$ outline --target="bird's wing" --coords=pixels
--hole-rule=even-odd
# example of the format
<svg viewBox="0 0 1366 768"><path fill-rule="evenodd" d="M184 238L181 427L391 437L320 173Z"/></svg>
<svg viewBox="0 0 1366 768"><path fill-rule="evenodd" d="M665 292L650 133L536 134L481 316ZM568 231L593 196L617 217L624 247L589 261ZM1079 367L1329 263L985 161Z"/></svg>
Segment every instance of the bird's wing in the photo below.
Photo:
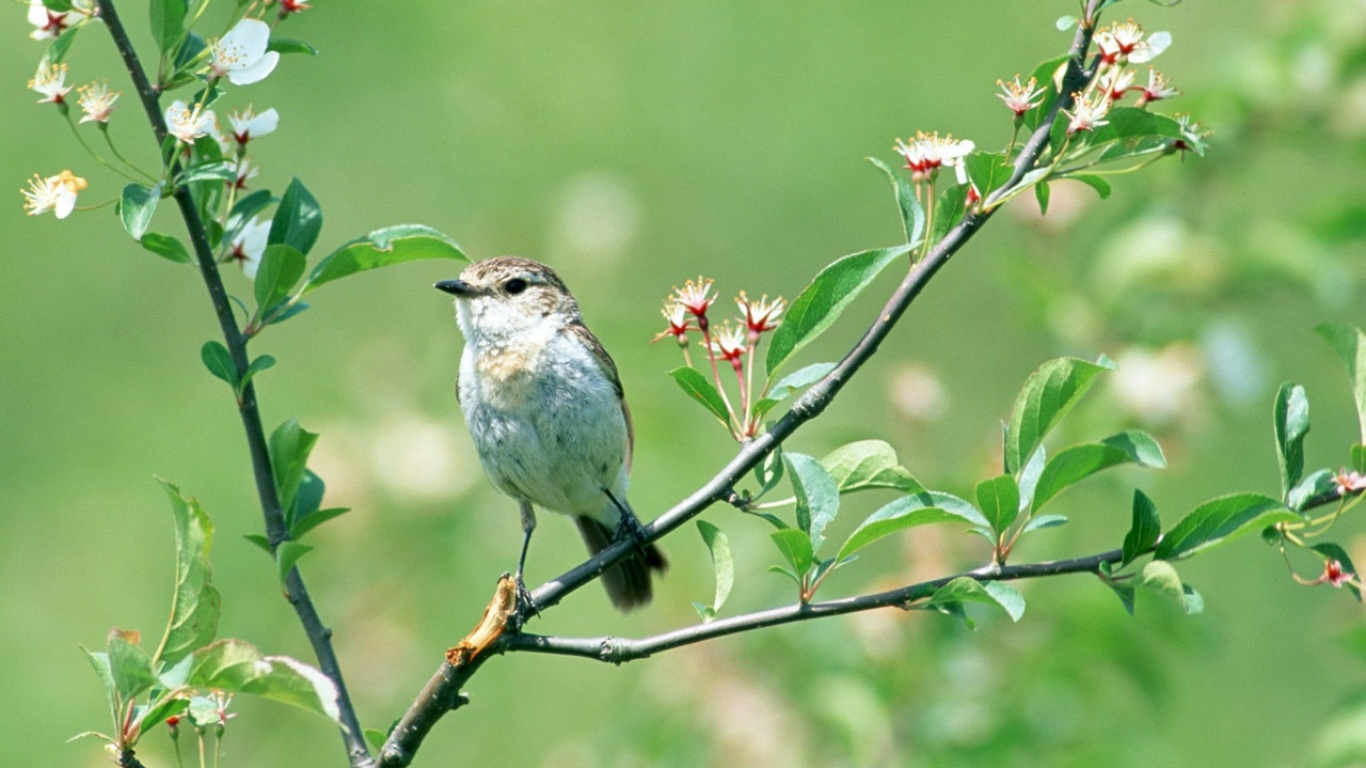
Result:
<svg viewBox="0 0 1366 768"><path fill-rule="evenodd" d="M627 442L624 465L629 474L632 462L634 439L634 431L630 411L626 401L617 368L611 357L593 333L581 321L567 324L566 330L584 344L590 351L603 372L612 383L619 399L627 432Z"/></svg>

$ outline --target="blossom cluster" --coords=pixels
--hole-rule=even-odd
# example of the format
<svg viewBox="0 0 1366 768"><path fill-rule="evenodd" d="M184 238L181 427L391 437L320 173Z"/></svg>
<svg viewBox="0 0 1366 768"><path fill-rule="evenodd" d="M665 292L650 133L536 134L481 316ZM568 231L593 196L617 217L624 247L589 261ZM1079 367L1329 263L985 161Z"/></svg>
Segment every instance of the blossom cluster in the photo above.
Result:
<svg viewBox="0 0 1366 768"><path fill-rule="evenodd" d="M1096 32L1094 40L1099 51L1096 75L1085 89L1074 94L1074 108L1062 112L1068 119L1068 135L1091 131L1109 123L1106 117L1113 106L1131 92L1139 93L1134 106L1142 108L1153 102L1179 95L1180 91L1171 85L1159 71L1149 65L1145 84L1137 84L1137 72L1128 65L1146 63L1156 58L1170 46L1172 39L1169 32L1159 32L1148 35L1141 25L1131 19Z"/></svg>
<svg viewBox="0 0 1366 768"><path fill-rule="evenodd" d="M754 398L753 383L753 360L762 336L777 329L786 304L782 298L769 299L767 295L751 300L743 290L734 300L740 315L725 320L718 326L713 326L709 312L717 297L712 291L715 281L700 276L695 282L690 280L681 288L675 287L661 311L668 327L653 338L653 342L672 337L682 350L688 367L693 365L689 350L691 334L699 334L707 357L715 390L725 409L727 425L736 440L750 439L758 433L762 415L752 408L768 390L767 383ZM738 411L732 404L719 371L722 363L728 364L735 375L740 403Z"/></svg>
<svg viewBox="0 0 1366 768"><path fill-rule="evenodd" d="M221 244L219 259L239 263L248 277L254 277L266 244L270 221L228 218L234 199L260 171L246 154L249 142L276 131L280 116L274 108L257 113L251 106L228 114L229 131L224 132L211 105L224 93L220 85L244 86L259 82L269 76L279 64L280 52L270 50L271 25L259 18L240 18L221 36L208 42L203 52L182 66L183 79L156 83L159 90L167 90L169 85L198 82L203 85L192 102L177 98L164 108L163 118L167 134L176 141L181 169L198 164L229 164L231 172L219 201L220 225L228 235ZM80 142L96 161L135 182L157 189L175 184L176 165L168 165L149 173L124 159L106 129L122 94L100 79L76 88L81 124L95 123L122 167L111 163ZM33 217L51 211L59 218L67 218L76 207L77 194L88 187L86 180L66 169L53 177L36 174L22 192L25 212ZM29 0L28 21L33 27L30 38L51 41L100 16L93 0L76 0L55 10L40 0ZM67 64L53 59L51 51L40 63L28 87L39 95L38 104L53 104L63 117L71 121ZM279 21L312 7L302 0L269 0L250 9L259 16L274 8ZM218 153L207 154L200 140L210 136Z"/></svg>

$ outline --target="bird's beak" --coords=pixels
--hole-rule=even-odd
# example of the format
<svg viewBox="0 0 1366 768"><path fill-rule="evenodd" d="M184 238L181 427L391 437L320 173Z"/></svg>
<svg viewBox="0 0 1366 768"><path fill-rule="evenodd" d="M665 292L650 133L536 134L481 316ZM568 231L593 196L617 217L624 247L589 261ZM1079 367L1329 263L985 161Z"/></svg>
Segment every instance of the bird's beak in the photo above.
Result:
<svg viewBox="0 0 1366 768"><path fill-rule="evenodd" d="M436 282L433 287L444 292L460 297L471 297L480 295L484 292L476 288L468 282L458 279L452 279Z"/></svg>

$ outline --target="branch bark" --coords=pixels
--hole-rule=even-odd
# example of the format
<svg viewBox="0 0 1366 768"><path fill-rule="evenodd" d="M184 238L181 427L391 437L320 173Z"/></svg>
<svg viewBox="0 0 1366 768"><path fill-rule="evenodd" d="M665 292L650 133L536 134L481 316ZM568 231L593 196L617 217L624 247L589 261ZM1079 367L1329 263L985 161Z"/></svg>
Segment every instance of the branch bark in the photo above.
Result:
<svg viewBox="0 0 1366 768"><path fill-rule="evenodd" d="M1000 567L989 565L974 570L906 586L898 589L848 598L778 608L718 620L640 639L608 637L588 638L566 638L523 633L506 637L504 650L576 656L617 664L644 658L660 652L720 637L772 626L893 606L909 610L914 602L928 598L937 590L956 578L969 577L982 581L1004 581L1074 573L1097 573L1101 563L1117 564L1123 557L1122 550L1116 549L1088 557Z"/></svg>
<svg viewBox="0 0 1366 768"><path fill-rule="evenodd" d="M286 577L286 595L301 622L316 655L320 669L337 687L342 734L351 765L358 767L373 765L331 641L331 631L323 623L296 566ZM239 378L245 375L249 365L246 340L239 328L224 286L203 224L192 196L186 187L180 186L171 191L185 223L201 277L210 296L226 346L231 355ZM266 439L252 382L248 382L242 389L238 407L247 442L267 536L273 551L290 538L277 492ZM160 103L160 91L149 80L114 6L113 0L96 0L100 14L129 73L140 101L153 128L159 151L168 134ZM172 165L172 175L178 168L178 161Z"/></svg>

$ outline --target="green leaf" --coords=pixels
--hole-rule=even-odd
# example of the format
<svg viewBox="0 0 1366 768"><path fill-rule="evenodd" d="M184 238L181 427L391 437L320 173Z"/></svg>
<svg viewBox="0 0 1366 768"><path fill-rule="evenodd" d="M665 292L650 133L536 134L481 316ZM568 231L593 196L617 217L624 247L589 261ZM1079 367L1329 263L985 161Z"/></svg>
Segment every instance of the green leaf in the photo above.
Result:
<svg viewBox="0 0 1366 768"><path fill-rule="evenodd" d="M1309 406L1304 387L1287 382L1281 385L1276 396L1273 412L1273 427L1277 448L1281 479L1281 497L1288 500L1290 491L1298 484L1303 475L1304 461L1303 441L1310 428Z"/></svg>
<svg viewBox="0 0 1366 768"><path fill-rule="evenodd" d="M1038 483L1046 465L1047 453L1043 446L1039 446L1032 453L1022 469L1016 473L1021 502L1020 511L1022 512L1032 506Z"/></svg>
<svg viewBox="0 0 1366 768"><path fill-rule="evenodd" d="M1078 22L1078 18L1071 15L1065 15L1058 18L1055 23L1055 27L1060 31L1066 31L1076 26Z"/></svg>
<svg viewBox="0 0 1366 768"><path fill-rule="evenodd" d="M156 683L152 660L137 644L137 633L113 629L108 635L108 661L113 682L120 701L126 704L144 692L151 689Z"/></svg>
<svg viewBox="0 0 1366 768"><path fill-rule="evenodd" d="M967 184L947 187L939 196L935 204L934 218L929 236L931 244L937 243L956 225L961 221L966 209L966 202L969 186Z"/></svg>
<svg viewBox="0 0 1366 768"><path fill-rule="evenodd" d="M1131 582L1116 582L1105 579L1104 583L1113 590L1121 602L1128 614L1132 616L1135 612L1135 588Z"/></svg>
<svg viewBox="0 0 1366 768"><path fill-rule="evenodd" d="M211 160L207 162L197 163L186 168L176 177L177 183L184 184L209 180L216 181L234 181L237 177L237 166L235 162L230 160Z"/></svg>
<svg viewBox="0 0 1366 768"><path fill-rule="evenodd" d="M1156 560L1173 560L1187 557L1265 525L1283 521L1293 521L1303 519L1279 501L1255 493L1239 493L1216 498L1202 504L1174 526L1160 541L1154 554Z"/></svg>
<svg viewBox="0 0 1366 768"><path fill-rule="evenodd" d="M247 534L242 537L259 548L269 555L273 555L269 541L265 535L259 534Z"/></svg>
<svg viewBox="0 0 1366 768"><path fill-rule="evenodd" d="M1059 527L1069 522L1068 517L1061 515L1052 514L1048 515L1043 515L1031 518L1023 529L1023 533L1029 533L1034 531L1057 527Z"/></svg>
<svg viewBox="0 0 1366 768"><path fill-rule="evenodd" d="M184 692L177 690L164 690L148 704L136 707L134 713L134 722L138 729L139 739L159 725L165 723L168 718L183 714L189 707L190 701L183 697Z"/></svg>
<svg viewBox="0 0 1366 768"><path fill-rule="evenodd" d="M1029 376L1015 403L1006 438L1005 453L1005 469L1007 473L1014 473L1042 441L1088 390L1095 376L1103 371L1113 369L1113 364L1104 358L1096 364L1073 358L1058 358L1045 363Z"/></svg>
<svg viewBox="0 0 1366 768"><path fill-rule="evenodd" d="M212 568L210 560L214 528L212 521L196 500L184 498L177 487L162 481L171 504L175 527L176 553L176 579L170 616L166 630L153 658L159 663L174 664L213 639L216 632L221 609L221 597L212 583Z"/></svg>
<svg viewBox="0 0 1366 768"><path fill-rule="evenodd" d="M770 377L794 354L829 328L861 291L866 288L882 269L898 257L908 254L911 250L910 244L896 247L866 251L845 256L825 267L791 304L786 317L770 341L766 359L766 371Z"/></svg>
<svg viewBox="0 0 1366 768"><path fill-rule="evenodd" d="M683 366L668 372L670 376L677 382L684 392L708 409L714 416L724 424L729 426L730 420L725 403L716 387L701 373L688 366Z"/></svg>
<svg viewBox="0 0 1366 768"><path fill-rule="evenodd" d="M218 689L232 693L246 693L304 708L325 715L335 722L339 721L338 692L332 681L317 669L289 657L261 655L255 647L245 641L229 639L216 642L197 651L188 684L199 689Z"/></svg>
<svg viewBox="0 0 1366 768"><path fill-rule="evenodd" d="M1134 495L1131 527L1123 542L1121 568L1126 566L1157 543L1160 533L1160 520L1155 504L1142 491L1135 489Z"/></svg>
<svg viewBox="0 0 1366 768"><path fill-rule="evenodd" d="M1080 182L1089 186L1096 191L1101 199L1105 199L1110 196L1112 189L1112 185L1102 176L1091 174L1077 174L1063 177Z"/></svg>
<svg viewBox="0 0 1366 768"><path fill-rule="evenodd" d="M275 553L277 568L277 574L280 584L284 585L289 573L303 556L315 548L296 541L285 541L278 546Z"/></svg>
<svg viewBox="0 0 1366 768"><path fill-rule="evenodd" d="M796 499L796 516L799 528L808 535L813 553L818 551L824 540L823 532L825 527L837 514L839 507L839 492L834 480L821 464L813 457L788 451L783 454L783 462Z"/></svg>
<svg viewBox="0 0 1366 768"><path fill-rule="evenodd" d="M236 230L241 228L247 221L266 207L276 201L268 190L262 189L253 192L237 200L232 207L229 217L230 227Z"/></svg>
<svg viewBox="0 0 1366 768"><path fill-rule="evenodd" d="M1152 437L1141 431L1134 430L1120 433L1106 438L1100 442L1073 446L1054 455L1045 468L1036 487L1033 507L1036 512L1061 491L1094 474L1117 465L1131 463L1144 467L1159 468L1165 467L1165 459L1159 445Z"/></svg>
<svg viewBox="0 0 1366 768"><path fill-rule="evenodd" d="M349 512L352 508L342 507L321 509L299 519L291 529L291 537L299 538L323 523Z"/></svg>
<svg viewBox="0 0 1366 768"><path fill-rule="evenodd" d="M267 314L289 294L304 272L306 266L304 254L292 246L281 244L271 244L264 251L254 281L254 291L258 306L257 313L258 319L265 319Z"/></svg>
<svg viewBox="0 0 1366 768"><path fill-rule="evenodd" d="M151 0L149 7L150 24L153 37L160 51L164 53L171 50L179 41L184 31L184 23L187 10L186 0Z"/></svg>
<svg viewBox="0 0 1366 768"><path fill-rule="evenodd" d="M891 182L903 225L903 231L908 245L918 245L923 233L925 221L925 214L909 182L904 174L897 173L877 157L866 158L884 173Z"/></svg>
<svg viewBox="0 0 1366 768"><path fill-rule="evenodd" d="M447 236L433 229L420 225L399 225L373 231L364 237L348 242L320 261L310 274L301 292L306 293L322 285L353 274L405 262L426 259L452 259L470 261L458 245Z"/></svg>
<svg viewBox="0 0 1366 768"><path fill-rule="evenodd" d="M803 389L819 381L835 368L836 363L812 363L786 376L768 390L768 397L781 401L799 389Z"/></svg>
<svg viewBox="0 0 1366 768"><path fill-rule="evenodd" d="M804 367L786 376L776 384L770 388L765 396L755 402L751 409L757 417L761 417L797 390L807 387L817 382L837 366L833 363L816 363Z"/></svg>
<svg viewBox="0 0 1366 768"><path fill-rule="evenodd" d="M111 717L116 729L119 727L122 714L122 705L118 697L118 689L115 683L108 652L92 652L82 646L81 650L85 653L105 689L107 701L110 708Z"/></svg>
<svg viewBox="0 0 1366 768"><path fill-rule="evenodd" d="M1204 606L1203 599L1191 588L1183 583L1176 570L1168 561L1155 559L1145 565L1137 582L1137 586L1157 592L1177 602L1187 614L1197 614L1202 612Z"/></svg>
<svg viewBox="0 0 1366 768"><path fill-rule="evenodd" d="M298 538L294 534L300 521L315 513L320 509L326 488L323 479L310 469L305 468L299 487L292 505L285 510L285 519L291 534L291 538Z"/></svg>
<svg viewBox="0 0 1366 768"><path fill-rule="evenodd" d="M734 566L731 548L726 534L716 526L706 521L698 520L697 525L700 534L710 553L715 577L715 592L713 601L704 620L709 620L707 616L714 617L724 604L733 586L734 574Z"/></svg>
<svg viewBox="0 0 1366 768"><path fill-rule="evenodd" d="M308 458L318 438L317 434L308 432L301 427L297 420L290 419L279 426L272 434L269 441L271 463L282 507L288 510L293 504L305 475Z"/></svg>
<svg viewBox="0 0 1366 768"><path fill-rule="evenodd" d="M1359 580L1359 574L1346 550L1339 545L1334 543L1326 542L1312 546L1312 549L1324 557L1326 561L1337 560L1344 572L1350 580L1343 583L1357 601L1363 602L1359 585L1351 582Z"/></svg>
<svg viewBox="0 0 1366 768"><path fill-rule="evenodd" d="M1327 469L1320 469L1307 476L1296 486L1290 490L1286 497L1286 505L1297 511L1303 511L1311 500L1332 493L1336 495L1338 487L1335 478L1335 473Z"/></svg>
<svg viewBox="0 0 1366 768"><path fill-rule="evenodd" d="M796 575L805 574L812 564L814 555L809 538L803 531L789 528L772 532L770 536L784 558L792 567Z"/></svg>
<svg viewBox="0 0 1366 768"><path fill-rule="evenodd" d="M76 35L82 27L80 25L70 27L59 35L49 47L42 60L43 65L54 65L62 63L70 49ZM46 4L48 8L52 8L52 4Z"/></svg>
<svg viewBox="0 0 1366 768"><path fill-rule="evenodd" d="M172 236L153 232L145 232L139 241L145 249L176 263L191 263L192 259L184 245L176 238Z"/></svg>
<svg viewBox="0 0 1366 768"><path fill-rule="evenodd" d="M1139 148L1141 139L1155 138L1160 139L1173 139L1182 137L1182 133L1178 122L1166 116L1135 107L1114 107L1106 113L1107 124L1097 127L1089 136L1092 148L1117 141L1121 146L1133 149ZM1125 156L1121 153L1113 153L1108 159Z"/></svg>
<svg viewBox="0 0 1366 768"><path fill-rule="evenodd" d="M1366 443L1366 336L1361 329L1346 324L1327 323L1317 326L1316 330L1332 347L1344 364L1352 384L1352 389L1358 414L1362 443Z"/></svg>
<svg viewBox="0 0 1366 768"><path fill-rule="evenodd" d="M774 573L778 573L786 576L795 583L799 590L803 588L803 582L801 577L789 569L778 565L771 565L767 570Z"/></svg>
<svg viewBox="0 0 1366 768"><path fill-rule="evenodd" d="M762 460L754 469L755 480L761 485L757 497L762 497L774 489L785 475L782 459L782 450L780 444ZM784 524L777 527L786 527Z"/></svg>
<svg viewBox="0 0 1366 768"><path fill-rule="evenodd" d="M1038 106L1025 113L1023 120L1023 128L1027 131L1032 132L1039 127L1043 119L1051 110L1059 93L1057 85L1059 74L1069 63L1070 57L1065 54L1040 62L1031 74L1039 86L1043 87L1045 92ZM1059 120L1059 124L1067 121Z"/></svg>
<svg viewBox="0 0 1366 768"><path fill-rule="evenodd" d="M1034 185L1034 191L1041 215L1046 215L1051 195L1051 187L1047 181L1040 181Z"/></svg>
<svg viewBox="0 0 1366 768"><path fill-rule="evenodd" d="M163 663L159 664L159 669L157 677L158 687L167 690L181 687L185 685L191 668L193 664L193 655L187 655L175 664L169 665Z"/></svg>
<svg viewBox="0 0 1366 768"><path fill-rule="evenodd" d="M185 42L177 50L174 63L178 70L172 82L179 79L194 82L199 78L182 71L189 67L202 63L201 56L207 48L207 44L203 37L190 31L186 36ZM169 83L163 92L171 88ZM181 76L188 75L188 79Z"/></svg>
<svg viewBox="0 0 1366 768"><path fill-rule="evenodd" d="M834 560L842 561L869 544L895 532L922 525L947 522L967 522L986 525L977 509L972 509L972 517L964 517L960 504L972 508L960 499L953 499L959 504L936 505L937 497L948 496L927 492L898 499L884 506L869 516L857 527L840 548Z"/></svg>
<svg viewBox="0 0 1366 768"><path fill-rule="evenodd" d="M160 188L131 183L123 188L120 201L120 218L127 232L136 240L141 241L153 217L160 195Z"/></svg>
<svg viewBox="0 0 1366 768"><path fill-rule="evenodd" d="M251 362L241 381L241 386L245 387L248 382L257 374L272 367L276 364L276 359L270 355L262 355Z"/></svg>
<svg viewBox="0 0 1366 768"><path fill-rule="evenodd" d="M268 43L267 50L277 52L283 54L290 54L301 53L316 57L319 53L318 49L310 44L299 40L286 38L279 38L272 36Z"/></svg>
<svg viewBox="0 0 1366 768"><path fill-rule="evenodd" d="M297 177L291 181L283 196L272 220L267 243L271 245L281 244L289 246L306 256L317 240L323 222L320 205Z"/></svg>
<svg viewBox="0 0 1366 768"><path fill-rule="evenodd" d="M846 444L819 460L835 482L839 493L849 493L862 490L882 488L900 490L907 493L916 493L926 490L898 461L895 451L891 445L882 440L867 440Z"/></svg>
<svg viewBox="0 0 1366 768"><path fill-rule="evenodd" d="M381 751L388 738L388 734L378 729L371 728L367 728L362 731L368 745L373 752L378 753Z"/></svg>
<svg viewBox="0 0 1366 768"><path fill-rule="evenodd" d="M1350 460L1353 470L1359 473L1366 474L1366 445L1358 444L1351 447L1350 452Z"/></svg>
<svg viewBox="0 0 1366 768"><path fill-rule="evenodd" d="M976 495L979 507L992 530L1000 536L1009 528L1019 514L1020 504L1020 493L1015 478L1011 475L1003 475L980 482L976 488Z"/></svg>
<svg viewBox="0 0 1366 768"><path fill-rule="evenodd" d="M980 582L970 577L957 577L937 590L928 600L917 608L936 609L946 605L973 602L1002 608L1013 621L1018 622L1023 615L1025 608L1025 602L1022 595L1012 587L1003 582L995 581Z"/></svg>
<svg viewBox="0 0 1366 768"><path fill-rule="evenodd" d="M201 358L204 364L211 374L227 383L235 389L238 385L235 365L227 348L220 342L212 340L205 343L201 348Z"/></svg>
<svg viewBox="0 0 1366 768"><path fill-rule="evenodd" d="M1009 179L1014 170L1013 165L1007 162L1003 153L973 152L962 159L970 181L977 189L982 198L985 198L992 192L1004 185Z"/></svg>

